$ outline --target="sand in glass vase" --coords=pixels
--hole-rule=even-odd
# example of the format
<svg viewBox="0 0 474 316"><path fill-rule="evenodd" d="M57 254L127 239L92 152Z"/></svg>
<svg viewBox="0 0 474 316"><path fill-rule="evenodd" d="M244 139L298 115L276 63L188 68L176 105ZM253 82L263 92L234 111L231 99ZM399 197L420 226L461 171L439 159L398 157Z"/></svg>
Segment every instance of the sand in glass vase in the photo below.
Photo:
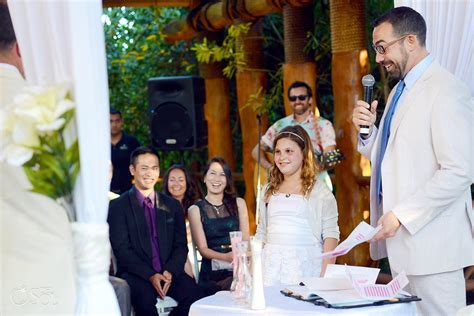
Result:
<svg viewBox="0 0 474 316"><path fill-rule="evenodd" d="M242 241L237 243L238 260L237 275L237 281L234 293L234 298L240 301L244 304L250 300L252 280L249 270L248 263L247 255L248 247L248 241Z"/></svg>
<svg viewBox="0 0 474 316"><path fill-rule="evenodd" d="M233 272L233 280L230 289L230 291L235 291L235 288L238 280L237 279L238 258L237 245L237 243L242 241L242 232L240 231L233 231L229 232L232 250L232 254L233 260L232 258Z"/></svg>

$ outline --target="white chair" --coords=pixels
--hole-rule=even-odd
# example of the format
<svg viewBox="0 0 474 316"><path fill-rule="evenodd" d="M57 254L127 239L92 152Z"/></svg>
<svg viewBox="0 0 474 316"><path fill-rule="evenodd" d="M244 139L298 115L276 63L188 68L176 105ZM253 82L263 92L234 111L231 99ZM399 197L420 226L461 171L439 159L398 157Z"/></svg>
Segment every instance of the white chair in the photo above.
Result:
<svg viewBox="0 0 474 316"><path fill-rule="evenodd" d="M194 239L192 239L192 243L193 261L193 267L196 284L197 283L199 282L199 274L201 261L198 257L197 248L195 244Z"/></svg>
<svg viewBox="0 0 474 316"><path fill-rule="evenodd" d="M191 226L189 222L187 222L187 229L189 229L189 235L191 236L191 240L192 258L193 256L192 261L191 265L192 265L195 281L198 285L199 279L199 275L202 258L201 254L199 253L195 242L192 234L192 230ZM188 242L188 246L189 248L189 244Z"/></svg>

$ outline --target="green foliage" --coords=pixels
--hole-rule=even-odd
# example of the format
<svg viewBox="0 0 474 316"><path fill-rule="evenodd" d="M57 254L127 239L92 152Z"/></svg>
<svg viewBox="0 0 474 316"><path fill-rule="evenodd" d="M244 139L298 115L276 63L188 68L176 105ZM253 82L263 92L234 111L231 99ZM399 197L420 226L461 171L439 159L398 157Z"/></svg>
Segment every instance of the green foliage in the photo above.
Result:
<svg viewBox="0 0 474 316"><path fill-rule="evenodd" d="M249 96L244 108L250 106L255 113L260 114L269 113L273 109L275 105L282 105L283 103L282 96L284 95L283 90L283 68L281 63L275 70L268 72L270 84L266 93L265 94L261 86L256 93Z"/></svg>
<svg viewBox="0 0 474 316"><path fill-rule="evenodd" d="M168 44L162 31L164 26L170 22L187 14L187 10L175 8L131 8L122 7L104 9L103 16L108 66L110 105L122 112L124 120L124 130L136 136L143 145L148 145L150 141L149 135L150 107L148 103L147 82L151 77L193 75L197 75L197 65L194 55L190 50L192 42L182 41L175 44ZM173 152L161 153L161 166L164 171L172 162L189 161L202 161L206 159L204 151L179 153Z"/></svg>
<svg viewBox="0 0 474 316"><path fill-rule="evenodd" d="M271 14L264 17L263 29L264 47L264 69L268 74L268 82L266 87L260 87L255 94L250 95L244 107L251 107L254 112L260 114L265 113L269 115L270 121L272 123L280 118L284 115L284 109L283 74L284 51L283 48L283 20L281 14Z"/></svg>
<svg viewBox="0 0 474 316"><path fill-rule="evenodd" d="M242 49L238 47L238 38L249 31L251 23L241 23L229 26L227 30L227 35L220 46L214 41L209 42L207 38L203 38L202 42L194 44L191 50L195 52L197 61L201 63L208 63L226 61L227 65L223 70L223 74L228 78L232 78L238 68L246 66L244 53L242 53Z"/></svg>

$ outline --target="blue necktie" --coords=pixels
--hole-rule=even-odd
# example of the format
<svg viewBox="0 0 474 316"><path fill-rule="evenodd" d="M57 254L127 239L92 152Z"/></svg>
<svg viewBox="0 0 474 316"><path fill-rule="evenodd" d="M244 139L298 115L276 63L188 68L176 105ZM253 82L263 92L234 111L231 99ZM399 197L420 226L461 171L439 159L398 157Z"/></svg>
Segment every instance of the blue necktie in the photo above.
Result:
<svg viewBox="0 0 474 316"><path fill-rule="evenodd" d="M404 81L400 80L396 90L395 94L392 99L390 106L386 114L384 121L381 138L380 145L380 153L379 157L376 171L378 176L377 179L377 205L379 206L380 200L381 202L382 184L381 166L384 155L390 135L391 122L397 106L398 101L404 89L405 85Z"/></svg>

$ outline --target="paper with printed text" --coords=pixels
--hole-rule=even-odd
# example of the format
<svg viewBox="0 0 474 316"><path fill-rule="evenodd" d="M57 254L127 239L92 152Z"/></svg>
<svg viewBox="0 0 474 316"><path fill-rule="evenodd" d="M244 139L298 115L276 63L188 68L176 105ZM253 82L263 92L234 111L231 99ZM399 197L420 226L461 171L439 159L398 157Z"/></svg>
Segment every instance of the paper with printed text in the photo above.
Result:
<svg viewBox="0 0 474 316"><path fill-rule="evenodd" d="M347 254L351 249L360 244L368 241L372 239L381 228L382 226L380 225L375 228L363 221L351 232L349 236L332 251L326 252L321 255L324 259L325 258L335 257Z"/></svg>

